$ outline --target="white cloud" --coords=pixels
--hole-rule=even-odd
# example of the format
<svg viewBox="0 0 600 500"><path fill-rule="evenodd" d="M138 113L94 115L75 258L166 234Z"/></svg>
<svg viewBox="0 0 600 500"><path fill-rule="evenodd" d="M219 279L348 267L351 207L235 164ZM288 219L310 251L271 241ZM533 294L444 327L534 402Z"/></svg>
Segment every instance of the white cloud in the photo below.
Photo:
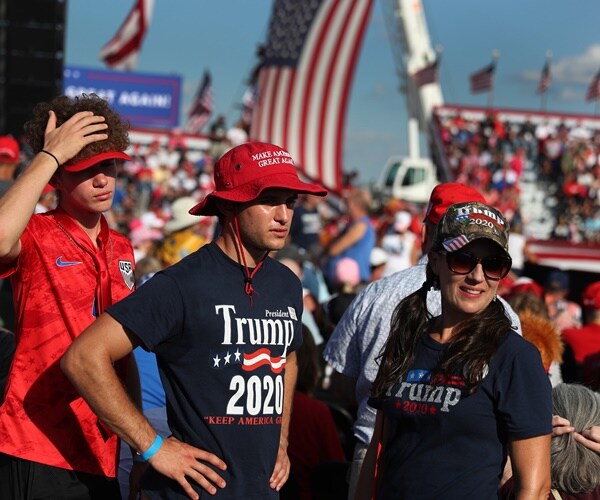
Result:
<svg viewBox="0 0 600 500"><path fill-rule="evenodd" d="M581 91L574 90L574 89L570 87L566 87L561 91L560 95L560 99L566 101L581 101L583 98L583 92Z"/></svg>
<svg viewBox="0 0 600 500"><path fill-rule="evenodd" d="M567 84L589 84L592 78L596 73L600 67L600 44L594 44L589 46L583 54L565 57L551 62L551 74L553 82ZM521 78L527 81L535 81L539 80L542 67L538 70L527 70L520 73ZM566 100L570 100L575 95L572 90L567 89L563 94ZM578 98L581 99L581 94L578 94Z"/></svg>
<svg viewBox="0 0 600 500"><path fill-rule="evenodd" d="M532 70L528 70L521 72L520 76L525 80L528 81L537 81L540 77L540 75L541 69L538 71Z"/></svg>
<svg viewBox="0 0 600 500"><path fill-rule="evenodd" d="M593 75L597 72L600 67L600 44L594 44L589 46L585 53L578 55L566 57L557 61L552 64L552 76L555 81L564 83L589 84Z"/></svg>

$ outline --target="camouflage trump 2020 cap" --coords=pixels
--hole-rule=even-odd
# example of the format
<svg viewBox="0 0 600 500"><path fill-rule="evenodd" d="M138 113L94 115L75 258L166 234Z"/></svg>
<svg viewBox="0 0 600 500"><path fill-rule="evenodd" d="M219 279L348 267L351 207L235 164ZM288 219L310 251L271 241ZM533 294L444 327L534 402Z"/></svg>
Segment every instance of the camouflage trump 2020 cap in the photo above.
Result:
<svg viewBox="0 0 600 500"><path fill-rule="evenodd" d="M465 202L451 205L441 219L436 229L433 248L443 249L449 252L455 252L475 240L483 238L490 239L499 245L504 252L508 253L509 224L501 212L494 208L479 202Z"/></svg>

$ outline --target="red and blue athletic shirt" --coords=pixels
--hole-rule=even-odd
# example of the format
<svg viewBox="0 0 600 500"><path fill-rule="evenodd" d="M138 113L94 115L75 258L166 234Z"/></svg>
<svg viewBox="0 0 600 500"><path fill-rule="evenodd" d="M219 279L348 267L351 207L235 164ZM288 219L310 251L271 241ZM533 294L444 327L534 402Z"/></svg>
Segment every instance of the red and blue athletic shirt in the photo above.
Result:
<svg viewBox="0 0 600 500"><path fill-rule="evenodd" d="M104 301L104 307L125 297L132 291L134 285L132 248L126 237L108 228L106 220L102 216L98 250L94 248L83 229L63 211L59 210L32 216L21 238L22 249L17 261L0 267L0 277L11 277L15 307L17 348L6 387L6 399L0 410L0 452L27 460L67 469L112 477L116 475L118 438L100 424L96 416L65 376L60 367L60 359L75 338L94 321L103 308L99 301Z"/></svg>
<svg viewBox="0 0 600 500"><path fill-rule="evenodd" d="M382 400L370 399L368 403L385 413L388 437L380 458L381 474L377 494L377 499L463 499L468 498L497 499L499 483L506 460L509 440L535 437L551 433L552 404L550 383L537 348L511 330L489 363L488 371L478 389L471 395L464 390L464 379L458 374L432 380L432 374L442 358L447 345L438 343L428 335L424 335L416 353L414 364L401 381L394 385Z"/></svg>
<svg viewBox="0 0 600 500"><path fill-rule="evenodd" d="M213 241L157 274L127 298L109 308L107 312L138 337L144 348L156 353L158 368L166 396L169 427L176 438L198 448L210 451L221 458L229 468L219 472L227 483L227 487L218 490L214 498L225 499L258 498L265 500L279 498L279 494L268 486L278 452L283 411L286 357L301 345L302 288L299 280L286 266L268 257L253 278L253 298L245 294L244 273L240 264L229 258ZM185 493L177 483L149 468L142 481L142 488L150 498L185 498ZM190 482L203 499L206 495L198 484Z"/></svg>

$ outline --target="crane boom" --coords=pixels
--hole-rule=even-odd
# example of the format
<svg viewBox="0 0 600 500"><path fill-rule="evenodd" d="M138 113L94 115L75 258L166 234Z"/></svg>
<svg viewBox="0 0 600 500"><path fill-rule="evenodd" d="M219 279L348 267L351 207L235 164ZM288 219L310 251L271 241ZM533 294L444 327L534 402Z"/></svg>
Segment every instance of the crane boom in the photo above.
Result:
<svg viewBox="0 0 600 500"><path fill-rule="evenodd" d="M378 185L384 195L413 201L426 202L438 178L435 166L430 157L422 157L420 153L420 133L427 135L427 144L433 144L431 122L435 107L443 105L442 89L436 78L418 84L414 75L438 62L439 55L432 46L421 0L386 0L391 3L393 14L387 17L389 34L392 44L398 44L392 47L401 83L401 90L405 96L408 115L408 157L393 157L388 160ZM402 49L397 52L397 45Z"/></svg>
<svg viewBox="0 0 600 500"><path fill-rule="evenodd" d="M441 87L437 81L418 86L415 80L411 76L435 62L439 56L432 46L421 0L396 0L396 10L395 14L396 24L399 30L403 56L404 76L403 88L405 93L409 118L409 135L417 133L417 137L409 137L409 157L418 157L418 130L424 133L429 133L429 125L434 108L443 104L443 99Z"/></svg>

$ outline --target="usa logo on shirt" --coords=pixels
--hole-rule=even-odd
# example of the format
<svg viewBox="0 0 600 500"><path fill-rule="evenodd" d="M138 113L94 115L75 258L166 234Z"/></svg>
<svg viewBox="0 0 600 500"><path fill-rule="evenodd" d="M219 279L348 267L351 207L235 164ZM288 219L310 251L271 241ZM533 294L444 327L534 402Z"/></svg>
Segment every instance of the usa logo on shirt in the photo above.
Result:
<svg viewBox="0 0 600 500"><path fill-rule="evenodd" d="M118 262L119 268L125 283L131 291L133 287L135 282L134 277L133 269L133 265L131 261L119 260Z"/></svg>

